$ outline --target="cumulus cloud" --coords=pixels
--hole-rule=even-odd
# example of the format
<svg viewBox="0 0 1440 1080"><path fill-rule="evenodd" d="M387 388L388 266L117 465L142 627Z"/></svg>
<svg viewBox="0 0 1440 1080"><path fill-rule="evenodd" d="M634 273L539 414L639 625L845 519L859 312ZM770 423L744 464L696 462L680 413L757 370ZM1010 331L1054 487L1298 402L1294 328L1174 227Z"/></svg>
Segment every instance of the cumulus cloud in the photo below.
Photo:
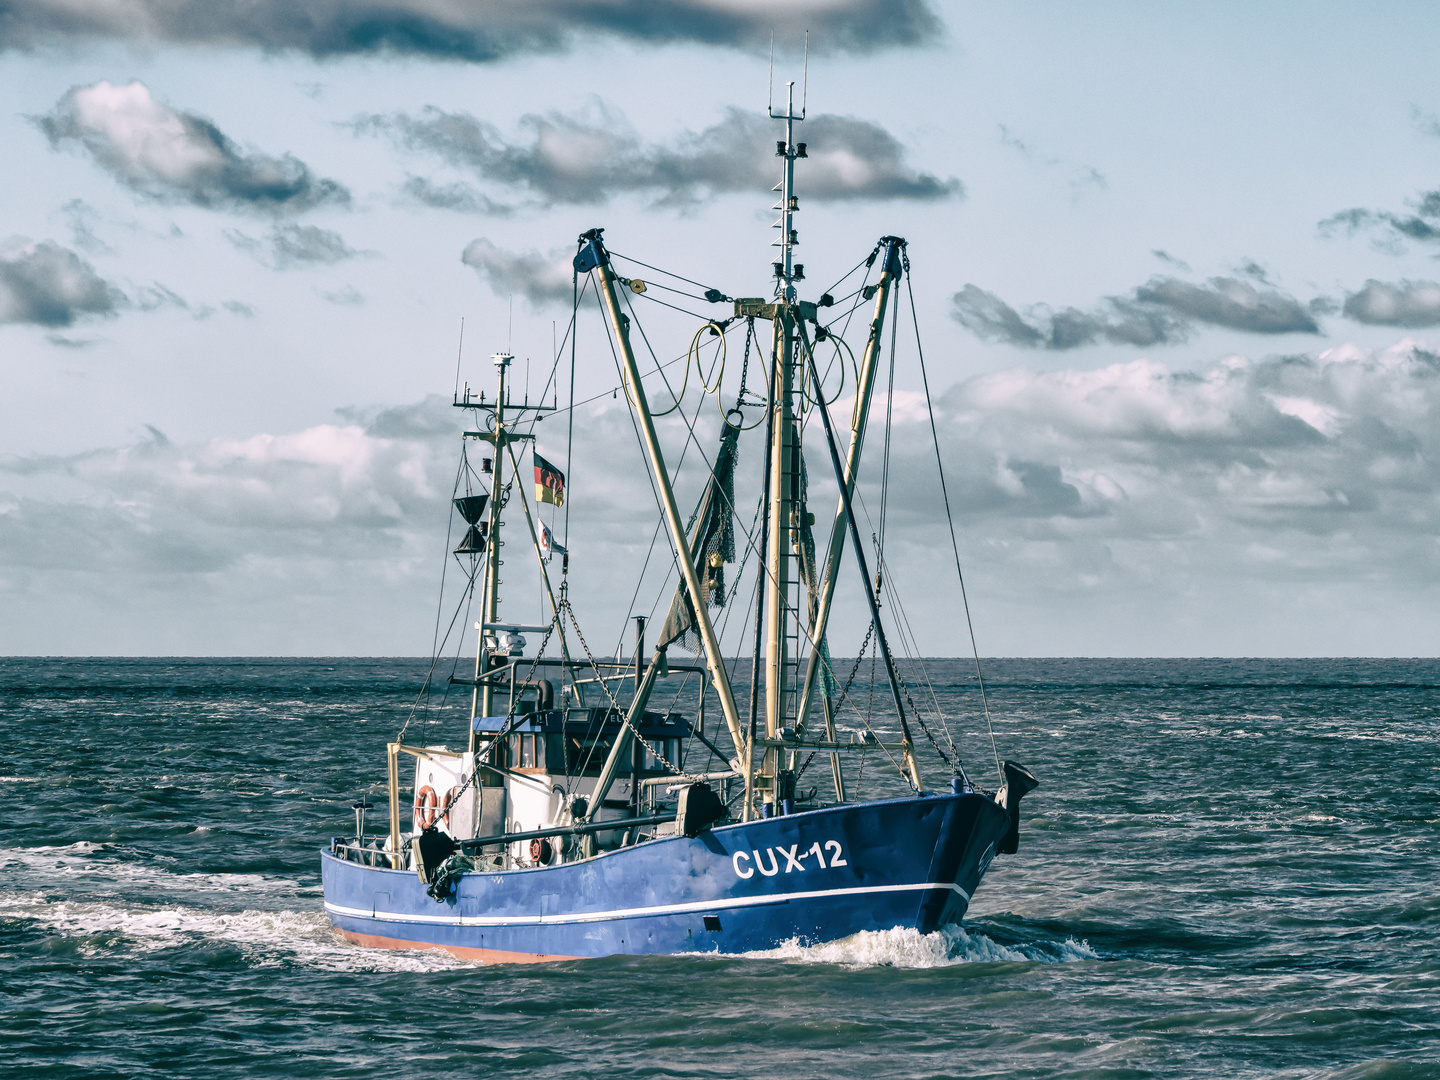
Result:
<svg viewBox="0 0 1440 1080"><path fill-rule="evenodd" d="M543 255L535 251L517 253L498 248L491 240L481 237L471 242L462 253L462 262L472 267L501 295L518 292L536 306L551 302L571 302L573 294L572 260L574 255L573 249L559 249Z"/></svg>
<svg viewBox="0 0 1440 1080"><path fill-rule="evenodd" d="M266 434L187 445L177 444L153 428L136 444L70 455L0 458L0 474L15 478L63 478L84 495L67 516L53 503L28 500L0 518L0 542L11 565L54 566L71 561L52 544L74 542L94 567L123 564L128 572L205 572L233 568L255 555L294 556L331 552L341 561L362 560L400 549L413 517L434 517L453 464L435 461L428 441L378 436L363 423L341 421L282 435ZM89 535L106 537L101 546L83 542L84 533L100 521L104 526ZM52 530L42 542L36 530Z"/></svg>
<svg viewBox="0 0 1440 1080"><path fill-rule="evenodd" d="M122 87L104 81L70 90L49 113L34 119L54 147L77 145L122 183L146 198L165 203L187 203L202 207L271 212L306 210L322 204L345 204L350 193L336 181L317 178L305 164L289 153L277 157L245 150L205 118L176 110L154 99L145 83L135 81Z"/></svg>
<svg viewBox="0 0 1440 1080"><path fill-rule="evenodd" d="M1004 462L1023 461L1054 470L1081 495L1072 513L1114 517L1119 532L1136 528L1141 519L1120 521L1146 500L1163 504L1183 494L1193 505L1188 520L1170 518L1161 531L1196 529L1208 517L1326 531L1344 529L1355 514L1376 512L1377 527L1425 531L1440 514L1440 474L1432 465L1440 451L1440 357L1410 341L1377 352L1346 345L1314 356L1284 356L1255 361L1235 356L1197 372L1174 370L1153 360L1137 360L1090 370L1036 371L1018 368L968 379L950 390L939 403L947 437L958 456L989 463L970 472L971 478L990 476Z"/></svg>
<svg viewBox="0 0 1440 1080"><path fill-rule="evenodd" d="M1435 541L1440 523L1440 356L1407 340L1382 351L1351 346L1256 361L1234 356L1191 372L1144 359L1091 369L998 371L964 380L936 398L936 419L983 649L1158 652L1267 653L1323 648L1432 648ZM353 409L301 431L183 444L152 431L132 444L70 455L0 458L0 602L9 611L50 611L66 596L70 627L96 626L94 611L140 610L126 626L184 628L191 650L236 626L235 652L409 650L429 644L438 574L460 425L447 397L391 409ZM572 595L593 644L620 627L631 591L612 588L643 564L654 532L653 502L623 397L606 396L576 412L571 511ZM894 421L891 489L886 547L894 598L937 650L959 651L965 645L939 572L949 548L923 398L898 390L888 405ZM694 504L706 474L697 451L680 461L689 432L677 414L658 421L683 509ZM823 523L834 504L822 448L809 442L811 505ZM841 593L836 649L857 646L867 619L858 596ZM1422 613L1427 638L1361 636L1407 605ZM749 522L761 456L746 449L741 458L742 527ZM565 422L537 426L538 448L557 463L565 462ZM878 448L862 470L861 511L878 512ZM654 559L641 600L668 599L665 559ZM518 557L506 589L520 603L534 564ZM713 447L718 418L702 415L699 445ZM105 618L97 643L113 641L119 620ZM11 620L0 620L0 642L19 644ZM1208 632L1187 637L1199 611ZM842 399L832 410L842 424L850 406Z"/></svg>
<svg viewBox="0 0 1440 1080"><path fill-rule="evenodd" d="M1312 311L1317 304L1305 305L1286 293L1230 277L1214 277L1202 286L1171 277L1156 276L1124 296L1107 297L1089 311L1069 307L1057 310L1043 304L1031 305L1023 314L992 293L970 283L952 297L952 317L980 337L1022 347L1064 350L1094 344L1100 340L1143 347L1185 340L1197 322L1256 334L1321 333Z"/></svg>
<svg viewBox="0 0 1440 1080"><path fill-rule="evenodd" d="M51 327L68 327L81 317L112 315L127 302L123 293L97 273L92 265L73 252L49 240L33 243L16 237L0 248L0 323L23 323Z"/></svg>
<svg viewBox="0 0 1440 1080"><path fill-rule="evenodd" d="M1200 649L1255 655L1331 650L1420 649L1383 629L1384 614L1433 609L1435 543L1440 519L1440 356L1408 340L1382 351L1343 346L1320 353L1253 360L1235 356L1192 372L1141 359L1095 369L1007 370L970 378L936 401L940 436L967 572L987 594L981 612L1005 608L1016 620L1003 631L1011 649L1055 647L1048 620L1068 625L1062 648L1085 656L1117 648L1141 655ZM892 473L908 480L891 488L890 563L908 605L934 588L932 572L913 572L905 595L905 566L933 566L934 552L948 548L925 412L896 394ZM873 476L863 495L871 515L879 503ZM1379 636L1355 632L1362 622Z"/></svg>
<svg viewBox="0 0 1440 1080"><path fill-rule="evenodd" d="M12 652L54 640L57 652L114 651L258 653L414 654L429 648L441 569L460 534L446 538L460 433L471 418L459 415L448 394L394 408L346 408L331 419L299 430L185 442L151 428L133 442L65 455L0 455L0 610L0 648ZM591 481L573 500L593 512L585 540L572 544L574 566L587 565L586 581L606 580L612 549L633 563L643 559L654 525L634 512L650 494L623 402L607 399L578 418L577 448L584 444ZM513 604L536 590L534 563L521 555L507 572L507 596ZM539 447L557 463L565 462L565 428L541 427ZM524 552L525 520L512 502L511 539ZM609 629L587 619L599 640ZM684 437L673 421L665 436Z"/></svg>
<svg viewBox="0 0 1440 1080"><path fill-rule="evenodd" d="M250 254L266 265L281 270L307 266L330 265L365 254L350 247L338 232L316 226L288 224L272 228L264 238L256 238L237 230L226 230L225 237L238 249Z"/></svg>
<svg viewBox="0 0 1440 1080"><path fill-rule="evenodd" d="M684 206L712 194L743 191L769 192L779 174L771 122L738 109L704 131L686 133L667 144L646 144L620 113L598 101L578 114L527 115L519 123L525 137L509 141L494 125L466 113L449 113L430 106L419 114L370 115L352 122L355 132L386 134L406 149L426 152L483 179L523 190L546 203L598 203L620 193L647 192L659 203ZM907 163L904 146L878 124L850 117L817 114L802 125L809 157L798 164L806 198L824 201L871 199L933 200L963 195L962 183L918 171Z"/></svg>
<svg viewBox="0 0 1440 1080"><path fill-rule="evenodd" d="M1367 281L1362 289L1346 297L1343 308L1345 315L1361 323L1407 327L1423 327L1440 325L1440 283L1425 281L1403 281L1392 284L1371 279Z"/></svg>
<svg viewBox="0 0 1440 1080"><path fill-rule="evenodd" d="M765 46L773 32L781 42L796 41L809 29L817 51L868 52L889 47L921 45L938 37L942 24L925 0L822 0L771 7L738 0L671 0L663 4L617 4L603 0L564 0L543 4L515 4L492 0L455 4L424 0L376 0L363 4L337 4L319 0L264 0L243 4L217 4L201 0L131 0L123 5L102 0L30 0L0 5L0 48L26 48L77 39L256 47L266 50L295 50L319 57L380 53L429 56L483 62L521 53L552 52L600 33L643 43L693 42L741 47Z"/></svg>
<svg viewBox="0 0 1440 1080"><path fill-rule="evenodd" d="M969 569L1034 613L1076 604L1078 626L1093 624L1097 596L1128 598L1163 623L1177 616L1186 592L1233 595L1243 613L1263 593L1314 595L1347 586L1406 594L1433 582L1434 541L1440 522L1440 356L1409 341L1379 351L1345 345L1319 353L1252 359L1233 356L1191 372L1144 359L1095 369L1007 370L966 379L936 398L936 412L950 493ZM590 610L603 581L642 563L655 518L635 511L653 506L623 401L606 397L577 416L576 443L587 450L573 466L576 497L572 522L591 573L577 572L577 603ZM923 397L897 390L893 402L892 475L906 480L890 487L889 563L911 618L937 594L936 556L948 546ZM812 508L823 523L835 503L823 448L813 439L807 447ZM757 454L742 450L742 525L748 524L759 485ZM678 473L677 498L687 507L705 469L693 447ZM874 516L879 506L878 447L862 471L863 511ZM672 468L687 435L674 415L660 422ZM713 446L714 428L701 424L700 447ZM843 426L851 403L841 400L832 413ZM1263 641L1246 636L1249 651L1264 653ZM930 609L936 627L945 623L944 610Z"/></svg>

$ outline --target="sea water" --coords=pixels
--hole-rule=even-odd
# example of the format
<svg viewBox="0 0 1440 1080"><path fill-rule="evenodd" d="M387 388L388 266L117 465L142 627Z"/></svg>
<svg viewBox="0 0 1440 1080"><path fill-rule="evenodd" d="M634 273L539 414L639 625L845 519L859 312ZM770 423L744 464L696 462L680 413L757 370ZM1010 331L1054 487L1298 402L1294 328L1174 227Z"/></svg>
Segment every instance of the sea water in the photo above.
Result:
<svg viewBox="0 0 1440 1080"><path fill-rule="evenodd" d="M463 739L463 699L415 698L428 664L414 660L0 659L0 1075L7 1077L865 1077L1308 1077L1410 1080L1440 1073L1440 660L999 660L986 663L989 710L999 756L1028 765L1042 785L1026 799L1019 855L997 858L963 923L926 936L901 928L744 955L626 956L539 966L479 966L438 953L369 951L337 939L322 911L318 853L331 836L353 832L353 800L372 798L371 831L383 831L384 744L410 719L409 743ZM928 722L942 745L954 738L976 782L994 787L995 758L970 663L933 660L907 674L923 710L938 703L949 720ZM873 753L860 786L881 795L896 783ZM862 669L844 715L871 707L869 672ZM828 783L828 761L819 760L802 784Z"/></svg>

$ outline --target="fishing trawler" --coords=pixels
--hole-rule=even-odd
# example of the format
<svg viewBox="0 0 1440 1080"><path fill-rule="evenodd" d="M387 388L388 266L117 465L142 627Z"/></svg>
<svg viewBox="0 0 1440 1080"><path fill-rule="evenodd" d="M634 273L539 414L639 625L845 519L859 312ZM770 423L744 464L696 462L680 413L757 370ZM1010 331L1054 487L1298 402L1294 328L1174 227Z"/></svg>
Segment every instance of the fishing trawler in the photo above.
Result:
<svg viewBox="0 0 1440 1080"><path fill-rule="evenodd" d="M882 599L895 595L880 541L862 539L857 507L864 437L879 375L887 358L886 320L898 321L900 286L910 279L906 240L886 235L837 286L811 301L799 297L796 162L807 157L790 83L782 124L772 296L735 298L645 263L658 278L626 277L599 228L580 235L574 261L576 312L590 294L598 301L673 560L673 591L667 617L648 657L640 618L631 661L595 656L569 598L569 534L558 538L539 510L564 505L567 475L534 450L536 420L559 405L513 403L510 353L495 355L495 397L457 392L455 404L478 422L462 436L463 486L453 499L464 537L454 550L477 613L474 669L448 681L469 691L469 728L459 746L388 743L387 829L369 837L364 796L355 805L355 835L335 838L321 855L325 909L338 934L367 947L439 949L492 963L561 960L622 953L747 952L794 941L816 943L898 926L929 932L960 920L995 854L1017 851L1020 800L1037 782L1024 768L996 757L993 791L968 775L937 697L922 711L910 691L919 654L897 658ZM731 336L743 335L746 361L694 514L684 523L650 403L643 374L632 337L646 292L657 287L705 304L684 362L701 370L702 400L721 393L723 362L703 374L702 351L720 359ZM827 631L847 546L870 617L862 648L843 685L829 652ZM501 617L502 538L519 518L521 546L531 549L548 622L521 624ZM724 656L713 612L732 608L753 555L753 599L742 629L749 647L748 709L736 697L743 660ZM817 547L805 457L807 435L839 490L827 545ZM735 464L742 435L764 435L761 488L750 529L735 500ZM855 376L847 439L829 413L841 390L827 389L817 356L823 352ZM884 708L858 708L851 687L864 656L884 672ZM676 680L699 684L692 713L650 707ZM800 782L816 757L829 764L824 793ZM752 346L764 371L763 392L745 387ZM535 472L534 506L520 478L527 449ZM863 282L836 300L839 285L863 269ZM470 468L470 446L484 454L480 471ZM867 759L873 795L860 797ZM854 321L858 351L844 336Z"/></svg>

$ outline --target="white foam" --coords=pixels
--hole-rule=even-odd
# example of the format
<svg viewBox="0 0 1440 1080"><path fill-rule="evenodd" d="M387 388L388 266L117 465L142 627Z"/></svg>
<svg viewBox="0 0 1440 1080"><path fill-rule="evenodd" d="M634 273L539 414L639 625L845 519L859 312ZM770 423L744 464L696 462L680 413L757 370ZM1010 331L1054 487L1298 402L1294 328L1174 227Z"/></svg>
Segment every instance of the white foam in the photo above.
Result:
<svg viewBox="0 0 1440 1080"><path fill-rule="evenodd" d="M222 942L240 947L255 965L294 963L333 971L427 971L468 966L466 962L439 951L396 951L365 949L345 943L336 936L326 916L318 911L260 911L220 912L194 908L129 906L104 902L50 901L40 894L0 894L0 917L28 919L64 937L83 939L103 935L120 935L136 950L149 951L182 946L187 942Z"/></svg>
<svg viewBox="0 0 1440 1080"><path fill-rule="evenodd" d="M747 957L813 963L838 964L854 967L884 966L906 968L929 968L968 963L1003 962L1063 962L1099 959L1088 943L1070 938L1059 944L1004 946L978 932L968 932L959 926L949 925L926 935L912 928L897 927L879 931L864 931L836 941L817 945L805 945L793 939L774 949L746 953Z"/></svg>
<svg viewBox="0 0 1440 1080"><path fill-rule="evenodd" d="M303 885L294 879L258 874L221 873L215 874L177 872L156 864L152 855L144 863L117 856L115 849L89 842L79 842L71 845L0 850L0 870L38 873L48 877L76 877L91 881L191 892L222 893L238 890L292 895Z"/></svg>

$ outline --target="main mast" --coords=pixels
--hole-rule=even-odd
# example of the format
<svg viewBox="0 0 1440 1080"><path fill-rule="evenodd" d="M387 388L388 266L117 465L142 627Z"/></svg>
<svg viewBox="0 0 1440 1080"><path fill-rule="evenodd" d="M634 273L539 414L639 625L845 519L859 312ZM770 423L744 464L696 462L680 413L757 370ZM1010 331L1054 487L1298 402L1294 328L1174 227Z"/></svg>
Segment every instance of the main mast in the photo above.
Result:
<svg viewBox="0 0 1440 1080"><path fill-rule="evenodd" d="M793 81L787 83L787 104L783 115L770 110L770 117L785 120L786 139L776 145L783 162L776 226L781 234L772 246L780 247L780 259L773 263L776 301L772 326L771 406L774 411L768 464L770 500L764 609L766 746L757 783L761 803L771 805L793 796L793 781L782 768L781 750L773 744L789 726L793 713L789 680L790 656L791 558L799 547L804 509L800 495L801 441L795 414L794 394L800 389L794 309L797 297L795 282L803 279L803 267L794 263L794 249L799 243L793 217L799 208L794 188L794 161L807 155L805 144L794 141L794 125L805 118L793 110Z"/></svg>

